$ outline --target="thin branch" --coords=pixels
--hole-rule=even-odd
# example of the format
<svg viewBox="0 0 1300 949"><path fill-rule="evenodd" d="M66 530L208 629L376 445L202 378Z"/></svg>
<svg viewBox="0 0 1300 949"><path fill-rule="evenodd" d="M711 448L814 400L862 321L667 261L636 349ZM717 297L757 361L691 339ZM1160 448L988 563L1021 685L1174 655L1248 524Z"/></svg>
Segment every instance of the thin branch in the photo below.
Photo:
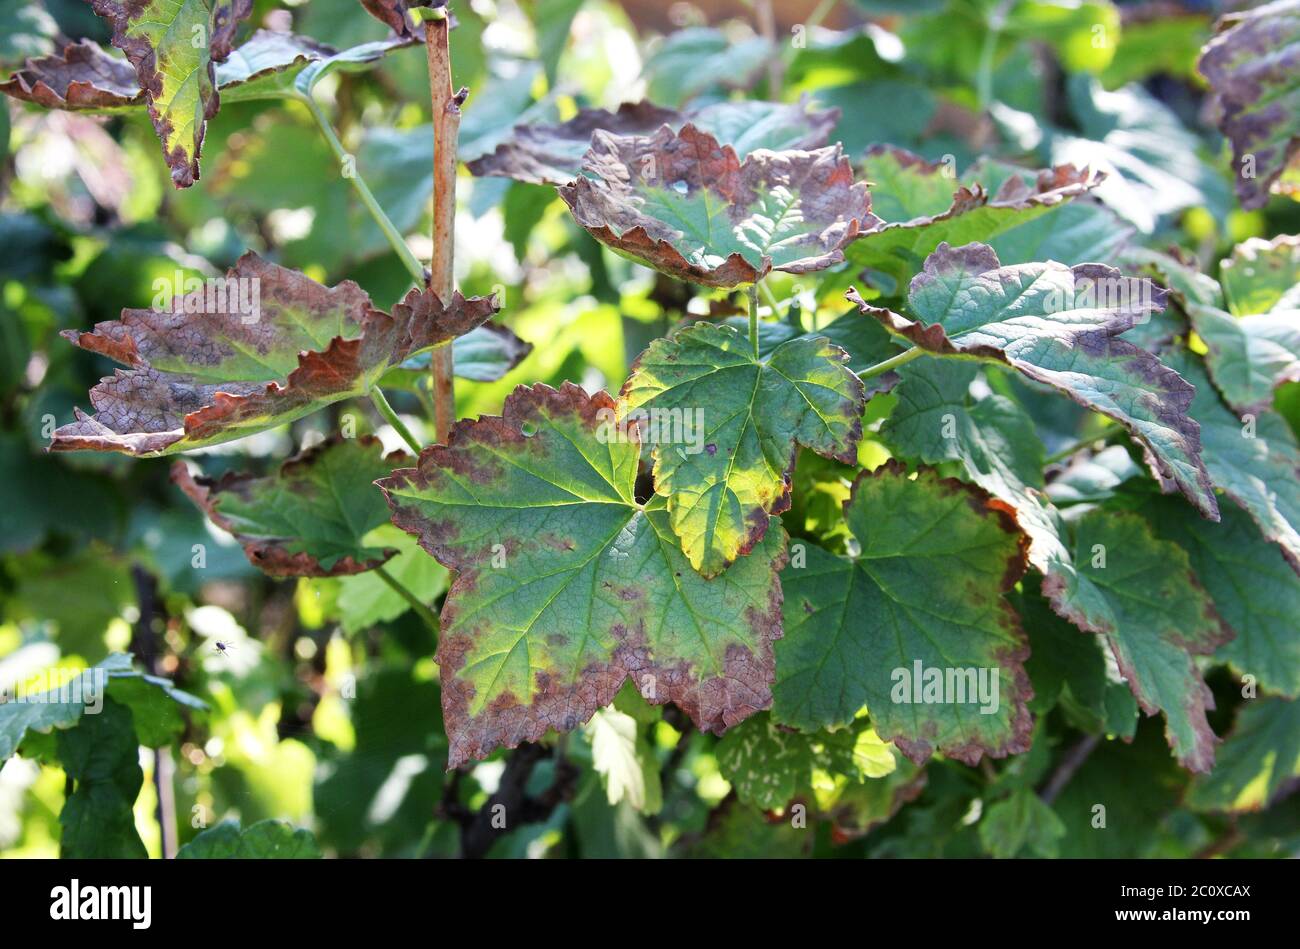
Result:
<svg viewBox="0 0 1300 949"><path fill-rule="evenodd" d="M1101 741L1099 735L1086 735L1068 750L1044 786L1039 795L1044 803L1051 805Z"/></svg>
<svg viewBox="0 0 1300 949"><path fill-rule="evenodd" d="M374 570L380 578L392 589L402 597L433 633L436 639L440 633L440 626L438 618L413 592L398 580L385 568L385 567L381 566Z"/></svg>
<svg viewBox="0 0 1300 949"><path fill-rule="evenodd" d="M134 653L151 674L158 675L164 671L160 659L160 639L157 628L165 621L164 606L159 602L157 577L139 565L133 565L131 573L137 599L138 615L131 643ZM168 747L154 749L153 781L156 795L156 818L159 825L161 852L164 859L175 858L178 845L172 761Z"/></svg>
<svg viewBox="0 0 1300 949"><path fill-rule="evenodd" d="M759 358L760 351L759 338L758 297L758 283L750 285L747 292L749 309L749 334L753 352L755 359Z"/></svg>
<svg viewBox="0 0 1300 949"><path fill-rule="evenodd" d="M449 303L454 289L454 268L455 191L457 172L457 144L461 115L460 106L466 94L464 89L454 93L452 87L449 42L449 20L445 15L426 20L425 28L434 140L433 252L430 270L430 288L445 303ZM436 435L439 441L445 441L455 418L453 353L450 343L434 348L431 357L432 391L435 410Z"/></svg>
<svg viewBox="0 0 1300 949"><path fill-rule="evenodd" d="M861 380L884 374L921 356L926 355L927 351L919 347L913 347L899 354L867 368L857 374Z"/></svg>
<svg viewBox="0 0 1300 949"><path fill-rule="evenodd" d="M421 445L395 411L380 388L376 386L370 390L370 399L380 414L394 429L417 455L423 450Z"/></svg>
<svg viewBox="0 0 1300 949"><path fill-rule="evenodd" d="M553 754L551 748L535 743L525 743L514 749L509 756L497 790L462 829L462 855L468 859L479 859L486 856L496 839L523 824L544 822L559 804L571 798L580 769L567 760L557 760L555 767L555 777L552 786L537 798L527 796L526 789L536 765Z"/></svg>
<svg viewBox="0 0 1300 949"><path fill-rule="evenodd" d="M350 175L346 176L383 234L417 284L423 286L427 280L424 268L410 249L405 240L379 204L364 179L356 168L352 166ZM341 164L353 158L344 148L328 119L311 95L299 95L315 119L323 135Z"/></svg>

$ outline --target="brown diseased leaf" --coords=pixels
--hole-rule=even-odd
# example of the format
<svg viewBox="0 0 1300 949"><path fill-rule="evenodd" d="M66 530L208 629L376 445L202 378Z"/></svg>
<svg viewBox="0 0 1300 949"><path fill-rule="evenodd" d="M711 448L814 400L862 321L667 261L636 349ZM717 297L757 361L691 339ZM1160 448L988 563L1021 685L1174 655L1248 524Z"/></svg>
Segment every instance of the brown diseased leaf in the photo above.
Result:
<svg viewBox="0 0 1300 949"><path fill-rule="evenodd" d="M689 123L678 134L665 126L652 136L618 136L597 130L583 164L585 175L558 189L579 224L609 247L678 279L711 286L728 287L755 282L773 269L802 274L827 268L843 260L843 249L862 229L877 226L866 184L854 182L851 167L838 146L808 151L755 151L741 161L733 147L720 145L714 137Z"/></svg>
<svg viewBox="0 0 1300 949"><path fill-rule="evenodd" d="M351 280L331 289L250 253L241 258L220 283L211 281L176 299L169 308L123 310L122 319L98 324L92 332L65 331L63 335L79 346L130 367L102 380L89 394L97 413L91 417L77 410L77 421L55 431L50 451L94 450L153 456L224 442L300 418L331 402L366 394L384 371L420 351L459 336L487 320L498 308L494 298L465 298L457 292L448 308L430 291L413 290L388 314L374 309L369 297Z"/></svg>
<svg viewBox="0 0 1300 949"><path fill-rule="evenodd" d="M91 40L82 40L65 47L62 53L26 60L25 67L0 84L0 92L49 108L65 110L101 110L133 107L143 103L144 95L137 81L135 71L130 64L109 54Z"/></svg>
<svg viewBox="0 0 1300 949"><path fill-rule="evenodd" d="M446 6L446 0L361 0L362 6L374 17L387 25L398 35L422 37L424 30L415 26L411 21L408 12L411 8L421 7L438 9Z"/></svg>

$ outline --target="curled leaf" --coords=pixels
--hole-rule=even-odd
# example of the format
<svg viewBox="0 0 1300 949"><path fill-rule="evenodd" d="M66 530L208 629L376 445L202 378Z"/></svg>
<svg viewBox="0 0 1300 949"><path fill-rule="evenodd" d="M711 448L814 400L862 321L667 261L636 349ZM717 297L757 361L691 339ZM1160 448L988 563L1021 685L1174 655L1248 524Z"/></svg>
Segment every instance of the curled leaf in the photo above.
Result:
<svg viewBox="0 0 1300 949"><path fill-rule="evenodd" d="M719 573L763 538L771 515L785 510L790 504L790 479L798 443L845 464L855 461L865 397L863 384L847 366L848 356L824 337L812 334L789 339L763 358L754 355L748 338L729 326L698 323L666 339L656 340L638 359L621 392L620 416L644 419L653 445L655 491L666 499L669 522L692 566L708 577Z"/></svg>
<svg viewBox="0 0 1300 949"><path fill-rule="evenodd" d="M373 484L408 457L401 451L385 456L379 439L368 435L357 438L334 437L286 461L273 476L263 477L231 472L215 480L193 475L184 461L174 462L171 478L216 525L231 533L242 544L249 561L270 576L329 576L360 573L382 565L398 552L392 548L378 549L365 544L367 534L390 521L386 503Z"/></svg>
<svg viewBox="0 0 1300 949"><path fill-rule="evenodd" d="M652 704L677 703L701 729L719 733L770 704L774 671L771 642L781 636L779 568L785 559L783 531L776 522L752 554L712 581L695 573L678 547L661 500L639 505L634 494L641 448L633 428L626 438L602 438L602 426L614 417L614 401L603 392L590 396L568 382L558 391L543 385L518 388L505 402L502 416L457 422L446 443L425 449L416 468L402 469L380 481L397 525L417 537L422 547L457 575L442 612L442 636L436 657L441 669L443 710L451 745L449 767L540 737L549 729L572 730L612 701L628 678Z"/></svg>
<svg viewBox="0 0 1300 949"><path fill-rule="evenodd" d="M876 225L866 185L854 182L850 166L838 146L810 151L756 151L741 161L736 151L690 123L677 134L665 126L652 136L619 136L597 131L582 164L585 175L558 189L578 222L597 238L617 251L679 279L723 288L757 281L774 269L794 274L821 270L843 260L842 248L862 230Z"/></svg>
<svg viewBox="0 0 1300 949"><path fill-rule="evenodd" d="M1119 336L1163 309L1165 293L1143 278L1126 278L1116 269L1093 263L1069 268L1055 262L1002 267L994 250L980 243L954 248L944 243L929 258L909 287L908 308L914 318L869 305L852 289L847 296L864 312L881 320L887 329L938 355L977 357L1006 364L1033 380L1052 386L1082 405L1120 422L1143 447L1149 469L1166 490L1180 489L1206 517L1215 518L1218 510L1212 483L1201 459L1199 426L1188 414L1194 387L1152 355Z"/></svg>
<svg viewBox="0 0 1300 949"><path fill-rule="evenodd" d="M413 23L408 11L418 7L438 9L446 6L446 0L361 0L362 6L374 17L387 25L399 36L423 36L424 31Z"/></svg>
<svg viewBox="0 0 1300 949"><path fill-rule="evenodd" d="M865 703L877 733L919 764L936 751L970 764L1028 750L1033 724L1026 704L1033 694L1023 665L1030 652L1018 619L1005 596L1025 572L1028 543L1009 508L978 488L922 469L913 481L901 465L894 461L859 476L843 511L861 550L853 559L839 558L818 547L806 546L806 565L795 560L783 571L785 636L778 644L773 718L805 730L847 724Z"/></svg>
<svg viewBox="0 0 1300 949"><path fill-rule="evenodd" d="M1252 9L1222 16L1217 24L1218 34L1205 45L1197 66L1218 99L1218 127L1232 143L1237 194L1244 208L1260 208L1267 202L1270 188L1282 175L1300 147L1300 125L1297 121L1297 99L1300 93L1300 0L1277 0Z"/></svg>
<svg viewBox="0 0 1300 949"><path fill-rule="evenodd" d="M207 121L217 114L219 105L214 64L229 57L239 21L251 15L253 0L90 0L94 11L113 26L113 45L123 51L134 68L176 187L189 187L199 176L199 160Z"/></svg>
<svg viewBox="0 0 1300 949"><path fill-rule="evenodd" d="M65 331L63 335L82 348L99 353L130 367L102 380L89 393L96 412L92 417L77 409L77 420L55 431L50 451L94 450L153 456L224 442L300 418L332 402L367 393L385 371L423 350L463 334L487 320L498 309L494 299L454 297L447 307L430 291L412 290L390 315L374 309L368 296L350 280L331 289L250 253L243 256L221 282L210 282L173 301L171 308L123 311L121 320L99 323L92 332Z"/></svg>
<svg viewBox="0 0 1300 949"><path fill-rule="evenodd" d="M27 60L25 67L0 84L0 92L50 108L68 110L101 110L124 109L143 104L145 98L130 64L109 54L93 41L82 40L65 47L61 53Z"/></svg>
<svg viewBox="0 0 1300 949"><path fill-rule="evenodd" d="M716 103L683 113L647 102L623 103L615 113L602 109L583 109L573 118L561 124L537 123L516 126L509 137L491 153L468 163L471 173L481 176L501 176L528 183L563 186L581 174L583 156L591 145L593 134L599 130L618 136L649 136L665 125L679 130L688 122L715 137L722 144L732 146L741 159L759 147L774 150L819 148L827 143L840 114L838 109L814 110L805 99L797 103L781 103L750 101Z"/></svg>

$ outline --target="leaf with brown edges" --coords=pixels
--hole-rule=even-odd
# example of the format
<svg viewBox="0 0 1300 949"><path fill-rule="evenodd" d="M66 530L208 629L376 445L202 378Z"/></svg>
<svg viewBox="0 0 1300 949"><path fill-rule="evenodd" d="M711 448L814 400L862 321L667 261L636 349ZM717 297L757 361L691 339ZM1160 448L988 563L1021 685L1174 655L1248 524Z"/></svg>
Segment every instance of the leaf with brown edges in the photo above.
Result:
<svg viewBox="0 0 1300 949"><path fill-rule="evenodd" d="M361 573L382 565L398 552L392 548L376 548L365 542L368 534L389 522L389 511L382 495L373 484L410 457L400 451L386 455L378 438L368 435L350 439L338 435L284 462L275 474L264 477L230 471L216 480L192 474L184 460L173 463L171 478L217 526L231 533L241 543L250 562L272 577L306 576L319 577Z"/></svg>
<svg viewBox="0 0 1300 949"><path fill-rule="evenodd" d="M413 290L388 314L374 309L369 297L351 280L331 289L250 253L241 258L222 283L198 287L167 309L123 311L121 320L100 323L91 332L65 331L63 335L81 348L102 354L128 367L102 380L89 392L95 415L76 411L76 421L55 430L50 451L97 450L152 457L225 442L295 420L335 401L366 394L386 370L419 352L463 334L486 321L498 309L494 298L463 298L458 292L447 307L430 291Z"/></svg>

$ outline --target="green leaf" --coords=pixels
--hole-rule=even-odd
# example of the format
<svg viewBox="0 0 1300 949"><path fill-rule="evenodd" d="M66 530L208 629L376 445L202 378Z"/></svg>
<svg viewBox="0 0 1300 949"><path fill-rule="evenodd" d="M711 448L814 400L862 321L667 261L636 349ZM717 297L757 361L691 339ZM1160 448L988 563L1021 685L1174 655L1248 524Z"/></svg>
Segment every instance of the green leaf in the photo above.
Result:
<svg viewBox="0 0 1300 949"><path fill-rule="evenodd" d="M19 62L28 57L39 56L49 52L59 31L59 25L43 6L20 0L1 0L0 5L0 63L7 64Z"/></svg>
<svg viewBox="0 0 1300 949"><path fill-rule="evenodd" d="M611 707L598 710L584 727L592 749L593 768L600 775L610 806L625 800L638 812L649 815L659 813L663 803L658 760L651 745L640 733L637 720L630 715Z"/></svg>
<svg viewBox="0 0 1300 949"><path fill-rule="evenodd" d="M216 83L225 103L284 97L293 94L296 78L308 65L339 55L333 48L305 36L259 29L244 44L233 50L229 58L216 67Z"/></svg>
<svg viewBox="0 0 1300 949"><path fill-rule="evenodd" d="M645 61L643 73L648 85L649 97L654 101L678 107L697 95L720 87L747 89L754 83L769 58L777 54L766 39L757 36L733 44L722 31L710 28L690 28L672 31Z"/></svg>
<svg viewBox="0 0 1300 949"><path fill-rule="evenodd" d="M273 819L264 819L242 830L237 820L223 821L215 827L205 830L179 849L176 855L177 859L315 859L322 856L312 833L308 830L294 827L289 822Z"/></svg>
<svg viewBox="0 0 1300 949"><path fill-rule="evenodd" d="M480 382L496 382L517 366L533 351L533 345L520 339L507 327L498 323L486 322L452 342L455 377ZM426 382L430 375L430 355L425 353L411 358L398 367L388 370L380 380L381 388L395 387L415 392L427 391Z"/></svg>
<svg viewBox="0 0 1300 949"><path fill-rule="evenodd" d="M374 309L369 297L351 280L328 289L303 275L245 253L219 285L211 283L150 310L123 309L122 320L99 323L92 332L64 331L66 339L131 367L101 381L89 394L98 414L89 416L77 409L77 421L56 429L50 451L115 451L138 456L157 456L224 442L292 421L342 399L366 394L386 370L421 351L462 334L487 320L498 308L494 298L463 298L458 292L447 307L430 291L411 290L390 315Z"/></svg>
<svg viewBox="0 0 1300 949"><path fill-rule="evenodd" d="M1200 157L1205 150L1199 137L1182 123L1177 113L1137 84L1107 92L1096 79L1078 74L1068 80L1068 97L1083 134L1054 133L1045 142L1053 163L1068 163L1092 169L1103 177L1095 196L1144 234L1153 234L1177 215L1191 208L1205 208L1218 219L1231 209L1231 194L1218 168Z"/></svg>
<svg viewBox="0 0 1300 949"><path fill-rule="evenodd" d="M123 51L134 68L175 186L188 188L199 176L199 158L207 122L216 115L219 105L214 63L228 58L239 21L252 13L252 0L144 0L132 4L119 0L90 0L95 12L113 27L113 45Z"/></svg>
<svg viewBox="0 0 1300 949"><path fill-rule="evenodd" d="M843 247L876 222L866 184L854 182L850 165L838 146L808 151L754 152L741 161L735 150L690 123L677 133L665 127L651 136L619 136L597 131L583 162L584 175L558 189L577 221L599 240L620 253L679 279L723 288L757 281L773 270L803 274L824 269L843 260Z"/></svg>
<svg viewBox="0 0 1300 949"><path fill-rule="evenodd" d="M913 481L894 461L857 479L844 513L861 552L853 559L838 558L814 546L801 550L783 574L785 637L776 645L778 677L774 692L774 719L806 730L847 724L865 703L880 738L894 742L914 763L924 761L934 750L972 765L986 753L997 758L1027 750L1032 724L1026 705L1032 693L1023 665L1029 649L1016 617L1004 595L1024 574L1028 542L1007 507L980 490L923 468ZM916 677L932 690L934 676L956 687L936 703L930 692L913 693ZM976 686L984 680L982 699Z"/></svg>
<svg viewBox="0 0 1300 949"><path fill-rule="evenodd" d="M1280 546L1288 562L1300 573L1300 445L1284 419L1273 411L1262 411L1244 422L1222 403L1209 380L1203 365L1184 349L1165 356L1170 366L1195 387L1195 396L1189 412L1200 425L1205 464L1214 484L1253 518L1266 538Z"/></svg>
<svg viewBox="0 0 1300 949"><path fill-rule="evenodd" d="M143 784L143 773L140 767L138 745L130 710L107 698L99 714L83 716L77 727L60 732L58 738L58 756L68 778L75 782L74 790L65 802L59 818L62 829L59 855L64 859L147 858L147 851L136 830L133 806Z"/></svg>
<svg viewBox="0 0 1300 949"><path fill-rule="evenodd" d="M97 665L72 676L49 682L51 689L14 696L0 705L0 764L18 751L26 738L33 734L49 734L75 727L85 715L92 717L101 714L108 698L131 711L135 726L137 743L152 747L161 747L176 738L186 725L181 708L196 712L206 711L206 704L176 687L168 680L134 671L130 655L113 653Z"/></svg>
<svg viewBox="0 0 1300 949"><path fill-rule="evenodd" d="M620 422L639 417L646 418L653 447L655 491L666 500L671 526L692 566L707 576L715 576L764 537L770 515L789 506L789 477L798 444L847 463L855 461L864 401L864 386L844 364L848 356L821 336L801 337L782 343L765 359L755 358L748 340L731 327L700 323L654 343L640 356L620 395Z"/></svg>
<svg viewBox="0 0 1300 949"><path fill-rule="evenodd" d="M389 520L388 508L372 482L387 475L409 456L400 451L385 455L381 441L371 434L349 439L338 434L284 462L275 474L265 477L231 472L216 480L192 474L184 461L174 462L171 478L215 524L233 535L243 546L249 561L270 576L325 576L361 573L382 565L397 553L394 548L379 549L367 546L363 538Z"/></svg>
<svg viewBox="0 0 1300 949"><path fill-rule="evenodd" d="M409 602L373 571L355 575L338 577L333 582L337 584L336 608L345 633L355 634L378 624L391 622L411 609ZM398 551L385 565L386 572L424 603L430 604L448 588L450 580L446 570L420 549L412 537L391 524L386 524L365 536L364 543L372 545L379 544Z"/></svg>
<svg viewBox="0 0 1300 949"><path fill-rule="evenodd" d="M540 737L549 729L572 730L610 703L628 677L651 703L675 702L701 729L718 733L771 703L772 642L780 633L780 587L776 574L785 557L783 531L775 525L750 556L713 581L695 574L677 545L661 500L639 505L634 493L640 451L637 436L600 440L616 406L606 394L589 395L567 382L561 390L519 387L506 401L502 416L457 423L446 445L426 449L417 469L401 469L381 482L397 523L457 576L443 608L439 649L444 715L451 743L450 766Z"/></svg>
<svg viewBox="0 0 1300 949"><path fill-rule="evenodd" d="M921 268L923 260L945 242L957 245L975 241L1012 240L1011 235L1042 216L1051 213L1052 229L1058 224L1055 209L1098 186L1102 178L1088 169L1064 165L1043 171L1027 181L1022 176L1008 176L987 187L972 177L980 171L974 169L964 182L958 179L951 164L931 162L896 147L873 148L865 160L866 176L873 183L872 198L876 212L885 218L883 226L865 230L844 252L850 266L844 274L833 276L824 289L844 288L863 269L880 272L892 282L898 293ZM1121 227L1111 237L1123 237Z"/></svg>
<svg viewBox="0 0 1300 949"><path fill-rule="evenodd" d="M1240 674L1253 676L1261 688L1292 698L1300 697L1300 632L1295 619L1300 616L1300 579L1275 545L1269 543L1244 511L1225 507L1219 525L1192 516L1185 506L1173 498L1145 499L1142 509L1151 519L1159 535L1185 549L1197 579L1209 594L1220 617L1236 633L1235 638L1217 650L1216 657L1228 661Z"/></svg>
<svg viewBox="0 0 1300 949"><path fill-rule="evenodd" d="M1227 403L1239 413L1255 413L1270 408L1276 388L1284 383L1300 381L1300 240L1283 236L1271 242L1254 239L1238 246L1231 257L1222 263L1223 293L1226 308L1190 300L1184 304L1193 327L1207 347L1206 367Z"/></svg>
<svg viewBox="0 0 1300 949"><path fill-rule="evenodd" d="M1236 812L1261 810L1273 802L1282 788L1300 776L1300 702L1269 698L1247 699L1239 710L1234 729L1226 738L1220 751L1220 759L1214 771L1196 780L1189 791L1188 803L1193 809Z"/></svg>
<svg viewBox="0 0 1300 949"><path fill-rule="evenodd" d="M616 112L600 109L581 109L575 117L561 124L537 123L518 125L492 152L467 163L471 173L481 176L502 176L530 184L562 185L573 181L582 171L583 157L591 145L593 133L599 130L618 136L650 136L665 124L679 132L688 122L714 137L720 144L731 145L741 159L760 148L776 151L819 148L827 143L840 110L815 110L805 98L796 103L779 103L750 100L713 103L684 112L662 108L647 101L622 104Z"/></svg>
<svg viewBox="0 0 1300 949"><path fill-rule="evenodd" d="M1026 850L1038 857L1053 858L1058 856L1059 842L1066 832L1064 825L1050 806L1042 801L1032 789L1019 789L1008 797L989 806L979 825L980 840L985 849L995 858L1009 859Z"/></svg>
<svg viewBox="0 0 1300 949"><path fill-rule="evenodd" d="M1081 628L1106 635L1121 674L1146 714L1165 713L1166 737L1180 763L1193 772L1208 772L1213 764L1216 739L1206 720L1206 710L1214 708L1214 700L1198 669L1195 656L1211 654L1232 636L1193 574L1187 554L1176 545L1156 538L1145 522L1135 514L1095 510L1077 521L1072 552L1077 584L1085 589L1063 597L1059 591L1048 592L1054 608Z"/></svg>
<svg viewBox="0 0 1300 949"><path fill-rule="evenodd" d="M893 756L878 740L865 718L856 720L847 727L833 731L801 732L779 724L765 713L751 718L725 735L719 742L716 751L719 769L742 802L767 810L783 810L796 796L811 800L817 770L848 776L856 783L893 773L895 766ZM882 757L875 753L882 747L886 749Z"/></svg>
<svg viewBox="0 0 1300 949"><path fill-rule="evenodd" d="M1218 127L1232 143L1237 194L1244 208L1260 208L1267 202L1270 188L1276 184L1294 158L1300 138L1296 104L1300 94L1300 77L1293 65L1300 46L1300 0L1277 0L1245 11L1226 14L1216 24L1217 35L1204 47L1198 66L1215 96Z"/></svg>
<svg viewBox="0 0 1300 949"><path fill-rule="evenodd" d="M554 89L556 85L558 66L567 44L573 20L582 5L582 0L538 0L528 12L534 22L539 56L542 62L547 80L548 89Z"/></svg>
<svg viewBox="0 0 1300 949"><path fill-rule="evenodd" d="M895 333L935 354L979 358L1006 364L1032 380L1051 386L1082 405L1116 420L1143 446L1148 467L1165 490L1180 489L1206 517L1217 517L1217 501L1202 459L1198 426L1187 414L1194 392L1191 385L1151 354L1118 336L1163 308L1165 295L1144 278L1125 278L1117 269L1089 263L1070 268L1054 262L1002 268L993 249L978 243L955 249L943 243L926 261L924 269L910 284L907 308L912 318L868 305L852 290L848 298Z"/></svg>

